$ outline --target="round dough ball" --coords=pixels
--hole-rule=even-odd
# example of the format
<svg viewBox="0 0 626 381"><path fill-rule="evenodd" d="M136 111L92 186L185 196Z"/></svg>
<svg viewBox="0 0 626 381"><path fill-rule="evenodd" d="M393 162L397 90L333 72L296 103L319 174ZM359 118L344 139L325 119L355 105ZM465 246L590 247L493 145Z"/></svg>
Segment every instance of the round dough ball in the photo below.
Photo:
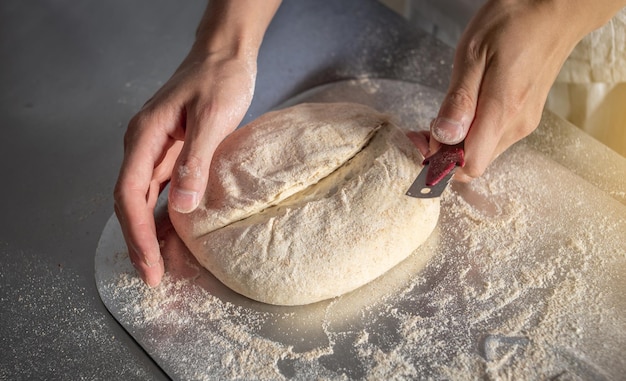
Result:
<svg viewBox="0 0 626 381"><path fill-rule="evenodd" d="M404 133L385 116L366 106L348 103L301 104L266 114L229 135L216 150L210 170L208 187L200 207L190 214L181 214L170 209L170 216L176 231L199 262L229 288L252 299L276 305L302 305L338 296L370 282L403 260L426 240L435 227L439 213L439 199L414 199L404 194L421 169L422 157Z"/></svg>

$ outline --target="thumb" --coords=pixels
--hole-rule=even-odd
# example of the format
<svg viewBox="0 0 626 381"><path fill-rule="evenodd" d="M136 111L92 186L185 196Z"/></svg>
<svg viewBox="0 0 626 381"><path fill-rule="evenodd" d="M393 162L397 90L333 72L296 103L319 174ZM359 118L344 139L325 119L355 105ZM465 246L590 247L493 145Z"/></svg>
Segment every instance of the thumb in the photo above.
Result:
<svg viewBox="0 0 626 381"><path fill-rule="evenodd" d="M204 193L208 179L208 168L210 164L210 159L206 161L201 153L191 149L182 152L172 174L169 197L169 203L173 210L182 213L189 213L196 209L200 202L201 197Z"/></svg>
<svg viewBox="0 0 626 381"><path fill-rule="evenodd" d="M194 121L188 119L187 129L185 133L185 141L172 172L169 195L169 203L171 208L180 213L187 213L191 212L197 208L203 196L207 186L211 161L212 157L220 139L210 126L205 123L194 123Z"/></svg>
<svg viewBox="0 0 626 381"><path fill-rule="evenodd" d="M453 69L451 83L447 93L442 103L437 117L431 124L431 148L435 148L440 143L451 145L462 142L465 138L473 121L478 101L478 95L482 79L482 74L481 65L476 62L467 62L470 60L465 59L460 62L459 58L460 52L457 51L457 55Z"/></svg>

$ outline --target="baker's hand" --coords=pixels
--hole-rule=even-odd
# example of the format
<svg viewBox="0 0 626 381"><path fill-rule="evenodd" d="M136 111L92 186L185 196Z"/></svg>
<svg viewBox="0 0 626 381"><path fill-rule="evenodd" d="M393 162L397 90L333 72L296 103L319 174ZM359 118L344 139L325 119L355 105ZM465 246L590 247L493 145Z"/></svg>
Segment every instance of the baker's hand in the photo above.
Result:
<svg viewBox="0 0 626 381"><path fill-rule="evenodd" d="M425 148L428 135L413 135L413 139L424 155L436 152L441 143L455 144L464 140L466 165L456 173L455 180L468 181L481 175L493 159L514 143L529 134L538 126L548 93L562 65L574 47L585 35L606 22L625 4L624 0L601 0L597 1L571 0L520 1L502 0L490 0L479 10L470 23L461 38L456 51L450 86L436 118L431 125L428 149Z"/></svg>
<svg viewBox="0 0 626 381"><path fill-rule="evenodd" d="M158 197L165 184L171 180L169 202L173 209L182 212L189 212L195 209L203 196L207 184L210 162L217 145L240 123L252 99L256 69L255 60L219 52L206 55L198 51L192 51L169 81L153 96L130 122L125 137L125 153L115 192L115 209L127 243L131 260L146 283L152 286L158 285L164 271L163 264L157 240L153 212Z"/></svg>
<svg viewBox="0 0 626 381"><path fill-rule="evenodd" d="M130 122L124 140L124 158L115 189L115 208L129 252L130 259L144 281L152 287L159 284L164 272L164 265L156 235L154 208L161 191L170 180L169 208L182 213L191 212L198 206L206 189L211 159L219 143L239 125L251 102L254 90L257 54L266 29L281 1L277 0L260 2L256 0L211 0L197 30L196 40L190 52L171 78L144 106Z"/></svg>

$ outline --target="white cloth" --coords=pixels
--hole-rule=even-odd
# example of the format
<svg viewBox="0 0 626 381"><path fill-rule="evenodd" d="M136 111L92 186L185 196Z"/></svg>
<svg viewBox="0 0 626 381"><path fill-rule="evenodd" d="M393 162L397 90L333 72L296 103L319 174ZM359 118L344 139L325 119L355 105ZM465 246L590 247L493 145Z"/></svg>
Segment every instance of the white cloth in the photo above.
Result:
<svg viewBox="0 0 626 381"><path fill-rule="evenodd" d="M626 7L619 12L604 26L585 37L575 48L563 66L549 95L546 107L574 124L626 158Z"/></svg>
<svg viewBox="0 0 626 381"><path fill-rule="evenodd" d="M626 82L626 8L619 12L604 26L587 35L576 47L565 63L558 77L557 82L584 84L598 82L614 84Z"/></svg>

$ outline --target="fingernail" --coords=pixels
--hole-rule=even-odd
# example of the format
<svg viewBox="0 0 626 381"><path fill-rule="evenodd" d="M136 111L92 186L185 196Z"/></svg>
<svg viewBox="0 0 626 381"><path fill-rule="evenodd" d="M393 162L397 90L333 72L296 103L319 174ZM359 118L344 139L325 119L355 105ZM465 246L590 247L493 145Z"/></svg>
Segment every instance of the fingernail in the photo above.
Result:
<svg viewBox="0 0 626 381"><path fill-rule="evenodd" d="M432 126L431 132L434 138L438 141L445 144L454 144L458 143L463 140L464 136L464 131L462 123L458 121L453 120L446 118L437 118L434 122Z"/></svg>
<svg viewBox="0 0 626 381"><path fill-rule="evenodd" d="M194 191L190 191L179 189L174 189L170 195L170 204L173 209L178 212L183 213L188 213L194 210L198 205L199 200L198 193Z"/></svg>

